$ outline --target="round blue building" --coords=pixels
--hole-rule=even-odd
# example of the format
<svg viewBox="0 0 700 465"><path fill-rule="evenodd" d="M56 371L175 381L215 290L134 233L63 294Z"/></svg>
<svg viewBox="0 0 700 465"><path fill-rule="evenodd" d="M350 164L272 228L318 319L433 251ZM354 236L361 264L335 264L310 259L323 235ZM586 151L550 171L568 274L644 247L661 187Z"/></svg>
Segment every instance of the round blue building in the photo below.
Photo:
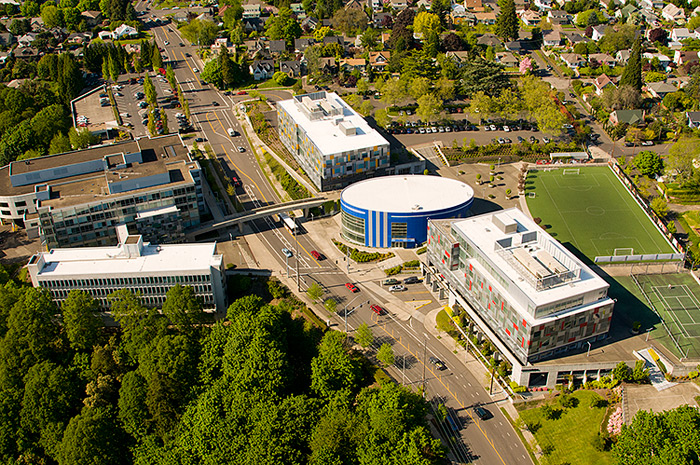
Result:
<svg viewBox="0 0 700 465"><path fill-rule="evenodd" d="M362 246L379 248L394 247L412 248L420 245L427 240L427 219L463 218L467 216L473 200L474 192L470 186L454 179L423 175L396 175L369 179L355 183L344 189L341 194L342 236L345 240Z"/></svg>

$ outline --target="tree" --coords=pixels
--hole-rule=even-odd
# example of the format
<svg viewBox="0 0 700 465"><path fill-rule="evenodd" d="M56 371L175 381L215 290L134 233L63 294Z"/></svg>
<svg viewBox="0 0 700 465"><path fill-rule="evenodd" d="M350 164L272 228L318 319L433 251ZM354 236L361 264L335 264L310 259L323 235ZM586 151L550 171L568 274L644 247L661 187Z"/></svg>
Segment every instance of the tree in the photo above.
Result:
<svg viewBox="0 0 700 465"><path fill-rule="evenodd" d="M345 334L335 331L328 331L323 337L318 347L318 355L311 361L311 388L318 395L324 398L329 399L339 396L346 398L357 389L361 376L359 362L353 359L346 351L343 345Z"/></svg>
<svg viewBox="0 0 700 465"><path fill-rule="evenodd" d="M435 121L443 109L443 104L433 93L426 93L417 99L418 106L416 113L419 117L425 121Z"/></svg>
<svg viewBox="0 0 700 465"><path fill-rule="evenodd" d="M441 29L441 22L439 16L435 14L423 11L416 15L413 21L413 29L415 33L422 34L425 38L430 33L434 32L439 33Z"/></svg>
<svg viewBox="0 0 700 465"><path fill-rule="evenodd" d="M650 203L650 207L662 220L667 216L669 212L668 205L665 199L659 196L652 199Z"/></svg>
<svg viewBox="0 0 700 465"><path fill-rule="evenodd" d="M682 136L678 141L671 146L667 160L667 168L677 172L679 182L682 184L688 182L694 174L693 159L700 157L700 139L693 137Z"/></svg>
<svg viewBox="0 0 700 465"><path fill-rule="evenodd" d="M462 51L467 49L467 46L460 36L459 36L453 32L450 32L443 37L442 42L442 48L446 51Z"/></svg>
<svg viewBox="0 0 700 465"><path fill-rule="evenodd" d="M63 15L61 10L55 5L50 3L46 3L42 9L41 16L45 26L49 29L57 27L63 27Z"/></svg>
<svg viewBox="0 0 700 465"><path fill-rule="evenodd" d="M511 87L511 82L507 75L504 73L502 65L487 61L477 57L462 68L461 91L465 96L470 97L474 95L478 92L482 92L489 96L497 95L505 89Z"/></svg>
<svg viewBox="0 0 700 465"><path fill-rule="evenodd" d="M145 97L148 104L153 106L157 105L157 95L155 87L148 73L144 77L144 81L143 86Z"/></svg>
<svg viewBox="0 0 700 465"><path fill-rule="evenodd" d="M394 364L395 359L393 349L391 345L387 343L382 344L377 353L377 359L385 365L383 366L389 366Z"/></svg>
<svg viewBox="0 0 700 465"><path fill-rule="evenodd" d="M385 82L382 88L382 101L389 105L396 105L404 103L408 98L405 81L400 79L392 78Z"/></svg>
<svg viewBox="0 0 700 465"><path fill-rule="evenodd" d="M500 11L496 19L495 30L496 35L504 40L514 40L518 38L519 22L515 9L515 5L513 0L499 0Z"/></svg>
<svg viewBox="0 0 700 465"><path fill-rule="evenodd" d="M146 398L147 384L140 373L135 370L129 372L124 375L119 391L118 410L118 417L127 432L134 437L138 437L146 433L147 426L148 410L146 404Z"/></svg>
<svg viewBox="0 0 700 465"><path fill-rule="evenodd" d="M630 380L631 372L632 371L629 367L625 362L619 362L613 370L612 375L614 379L620 382L625 382Z"/></svg>
<svg viewBox="0 0 700 465"><path fill-rule="evenodd" d="M48 151L49 155L67 152L71 150L71 146L70 139L65 134L61 133L56 133L51 140Z"/></svg>
<svg viewBox="0 0 700 465"><path fill-rule="evenodd" d="M368 28L360 37L362 47L366 50L371 50L377 47L378 43L379 33L376 29L372 28Z"/></svg>
<svg viewBox="0 0 700 465"><path fill-rule="evenodd" d="M275 72L272 79L279 85L282 86L287 86L290 84L291 80L286 72L279 71Z"/></svg>
<svg viewBox="0 0 700 465"><path fill-rule="evenodd" d="M100 328L103 326L101 319L97 313L99 309L98 302L90 296L87 292L80 290L71 290L61 307L62 314L65 331L72 348L77 351L91 351L93 347L98 341Z"/></svg>
<svg viewBox="0 0 700 465"><path fill-rule="evenodd" d="M116 465L125 463L129 448L124 448L125 440L123 432L115 420L113 415L109 408L89 408L85 407L81 413L71 419L66 430L58 452L58 465L88 465L98 463L109 465Z"/></svg>
<svg viewBox="0 0 700 465"><path fill-rule="evenodd" d="M660 156L656 152L650 151L642 151L634 158L633 162L635 166L643 175L652 177L663 172L663 162Z"/></svg>
<svg viewBox="0 0 700 465"><path fill-rule="evenodd" d="M374 337L370 328L366 323L362 323L357 329L355 335L355 339L363 348L367 348L371 346L373 342Z"/></svg>
<svg viewBox="0 0 700 465"><path fill-rule="evenodd" d="M337 302L334 298L325 299L324 306L329 313L335 313L335 312L337 308Z"/></svg>
<svg viewBox="0 0 700 465"><path fill-rule="evenodd" d="M153 71L157 71L163 67L163 61L161 53L158 47L154 45L153 48L151 60Z"/></svg>
<svg viewBox="0 0 700 465"><path fill-rule="evenodd" d="M311 300L315 302L323 296L324 292L323 288L317 283L315 281L306 291L307 295Z"/></svg>
<svg viewBox="0 0 700 465"><path fill-rule="evenodd" d="M368 22L367 14L363 10L355 9L351 9L339 8L333 15L331 19L331 24L334 29L343 33L348 36L355 36L358 32L362 32L367 28Z"/></svg>
<svg viewBox="0 0 700 465"><path fill-rule="evenodd" d="M422 96L428 94L430 90L430 80L424 77L420 77L413 80L409 87L409 93L413 99L418 100Z"/></svg>
<svg viewBox="0 0 700 465"><path fill-rule="evenodd" d="M68 134L71 146L75 150L83 149L88 147L96 142L96 138L91 132L88 128L82 128L77 130L73 127L71 127Z"/></svg>
<svg viewBox="0 0 700 465"><path fill-rule="evenodd" d="M182 331L186 331L204 322L205 316L201 299L196 296L194 289L190 286L182 286L178 284L168 290L166 294L166 298L162 306L162 313L176 326Z"/></svg>
<svg viewBox="0 0 700 465"><path fill-rule="evenodd" d="M629 86L641 92L643 82L642 78L641 45L641 38L638 38L634 43L630 53L630 56L621 76L619 83L620 86Z"/></svg>

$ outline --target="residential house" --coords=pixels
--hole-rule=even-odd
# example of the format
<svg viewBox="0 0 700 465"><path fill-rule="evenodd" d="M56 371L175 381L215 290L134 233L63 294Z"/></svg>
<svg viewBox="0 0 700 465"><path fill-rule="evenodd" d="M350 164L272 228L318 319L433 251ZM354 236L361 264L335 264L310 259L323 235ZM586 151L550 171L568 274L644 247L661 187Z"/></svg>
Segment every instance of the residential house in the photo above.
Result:
<svg viewBox="0 0 700 465"><path fill-rule="evenodd" d="M586 60L580 54L574 53L564 53L560 55L561 59L570 69L574 69L586 66Z"/></svg>
<svg viewBox="0 0 700 465"><path fill-rule="evenodd" d="M22 47L14 50L13 52L13 56L18 59L33 60L38 58L43 54L37 48L33 47Z"/></svg>
<svg viewBox="0 0 700 465"><path fill-rule="evenodd" d="M396 10L401 11L407 8L408 6L407 0L390 0L390 3L389 1L391 7Z"/></svg>
<svg viewBox="0 0 700 465"><path fill-rule="evenodd" d="M662 0L641 0L639 5L643 8L648 10L661 9L664 7L664 1Z"/></svg>
<svg viewBox="0 0 700 465"><path fill-rule="evenodd" d="M639 13L644 22L646 22L649 27L652 28L661 27L661 22L658 16L655 11L650 10L646 9L642 9Z"/></svg>
<svg viewBox="0 0 700 465"><path fill-rule="evenodd" d="M684 10L669 2L662 10L662 18L670 22L676 23L685 20L685 14Z"/></svg>
<svg viewBox="0 0 700 465"><path fill-rule="evenodd" d="M626 50L620 50L616 53L615 58L617 63L622 66L626 65L630 57L630 50L628 49Z"/></svg>
<svg viewBox="0 0 700 465"><path fill-rule="evenodd" d="M579 43L586 42L590 40L576 31L565 31L565 30L560 33L564 38L566 42L572 46L574 46Z"/></svg>
<svg viewBox="0 0 700 465"><path fill-rule="evenodd" d="M81 19L85 19L87 26L91 28L101 24L103 17L101 11L95 10L87 10L80 13Z"/></svg>
<svg viewBox="0 0 700 465"><path fill-rule="evenodd" d="M112 35L115 40L131 38L138 38L139 34L137 29L126 24L122 24L114 30Z"/></svg>
<svg viewBox="0 0 700 465"><path fill-rule="evenodd" d="M350 58L341 60L339 66L341 71L344 71L349 73L356 70L364 73L366 69L366 59L361 59Z"/></svg>
<svg viewBox="0 0 700 465"><path fill-rule="evenodd" d="M345 42L343 37L341 36L327 36L323 38L323 45L331 44L336 43L340 45L344 48L345 46Z"/></svg>
<svg viewBox="0 0 700 465"><path fill-rule="evenodd" d="M555 47L561 45L561 33L557 30L543 31L543 45L546 46Z"/></svg>
<svg viewBox="0 0 700 465"><path fill-rule="evenodd" d="M508 68L518 67L519 63L518 59L510 52L500 52L496 54L495 61L499 63Z"/></svg>
<svg viewBox="0 0 700 465"><path fill-rule="evenodd" d="M594 61L601 65L609 66L610 67L614 67L616 64L615 58L614 58L608 54L604 53L597 53L593 54L589 54L589 62Z"/></svg>
<svg viewBox="0 0 700 465"><path fill-rule="evenodd" d="M565 11L561 10L549 10L547 17L549 22L553 25L561 25L570 23L570 16Z"/></svg>
<svg viewBox="0 0 700 465"><path fill-rule="evenodd" d="M67 41L70 44L88 44L91 39L91 34L89 33L73 33L68 36Z"/></svg>
<svg viewBox="0 0 700 465"><path fill-rule="evenodd" d="M37 35L37 33L33 32L29 32L19 37L17 40L19 47L30 47L33 43ZM110 32L110 36L111 38L111 34Z"/></svg>
<svg viewBox="0 0 700 465"><path fill-rule="evenodd" d="M679 44L684 40L691 38L695 38L695 32L691 31L687 28L673 28L669 36L671 42L674 42Z"/></svg>
<svg viewBox="0 0 700 465"><path fill-rule="evenodd" d="M252 32L260 32L264 31L265 21L262 17L258 17L256 18L246 18L242 19L243 27L245 31L249 34Z"/></svg>
<svg viewBox="0 0 700 465"><path fill-rule="evenodd" d="M611 87L617 87L607 75L603 74L594 80L594 84L596 91L597 95L601 96L606 88Z"/></svg>
<svg viewBox="0 0 700 465"><path fill-rule="evenodd" d="M316 18L311 16L307 16L301 23L300 25L302 29L312 31L316 28L320 21Z"/></svg>
<svg viewBox="0 0 700 465"><path fill-rule="evenodd" d="M464 6L468 11L475 12L482 12L485 10L483 5L482 0L465 0L464 2Z"/></svg>
<svg viewBox="0 0 700 465"><path fill-rule="evenodd" d="M253 58L259 53L265 54L266 50L266 44L263 40L259 39L244 41L243 45L246 47L248 57Z"/></svg>
<svg viewBox="0 0 700 465"><path fill-rule="evenodd" d="M290 8L293 14L297 16L298 20L302 15L305 15L305 11L304 11L302 3L292 3L291 5L290 3Z"/></svg>
<svg viewBox="0 0 700 465"><path fill-rule="evenodd" d="M679 89L682 89L691 81L692 77L688 76L684 76L676 77L670 76L672 77L667 78L667 82L668 82L673 85Z"/></svg>
<svg viewBox="0 0 700 465"><path fill-rule="evenodd" d="M486 46L497 47L503 45L502 41L495 34L487 33L477 38L477 44Z"/></svg>
<svg viewBox="0 0 700 465"><path fill-rule="evenodd" d="M364 7L362 3L358 0L348 0L344 7L345 11L360 11L364 13Z"/></svg>
<svg viewBox="0 0 700 465"><path fill-rule="evenodd" d="M698 51L684 51L676 50L674 56L674 63L679 67L685 65L689 63L698 62Z"/></svg>
<svg viewBox="0 0 700 465"><path fill-rule="evenodd" d="M376 71L380 72L384 72L389 64L390 56L390 51L381 51L377 52L369 52L369 63L372 68Z"/></svg>
<svg viewBox="0 0 700 465"><path fill-rule="evenodd" d="M524 52L525 48L522 40L515 40L515 41L507 42L504 45L505 49L510 52L521 54Z"/></svg>
<svg viewBox="0 0 700 465"><path fill-rule="evenodd" d="M592 28L592 32L591 39L596 42L605 36L606 30L608 26L604 25L598 25L593 27Z"/></svg>
<svg viewBox="0 0 700 465"><path fill-rule="evenodd" d="M220 51L221 47L229 48L234 45L229 43L227 38L223 37L219 37L221 38L216 38L214 42L210 47L211 51L216 51L217 53Z"/></svg>
<svg viewBox="0 0 700 465"><path fill-rule="evenodd" d="M535 26L540 23L541 17L539 13L532 10L522 10L522 12L519 16L521 20L525 26Z"/></svg>
<svg viewBox="0 0 700 465"><path fill-rule="evenodd" d="M660 53L656 53L646 52L641 55L651 62L652 60L657 59L661 67L667 72L670 70L670 65L672 61L669 57Z"/></svg>
<svg viewBox="0 0 700 465"><path fill-rule="evenodd" d="M32 32L37 32L35 33L41 32L45 29L43 20L40 16L35 18L31 18L30 23L30 27Z"/></svg>
<svg viewBox="0 0 700 465"><path fill-rule="evenodd" d="M298 52L303 52L309 47L315 44L315 40L312 38L301 38L299 39L295 39L294 43L295 51Z"/></svg>
<svg viewBox="0 0 700 465"><path fill-rule="evenodd" d="M453 3L449 14L452 24L456 25L461 24L469 24L473 21L474 15L470 12L462 5L458 3Z"/></svg>
<svg viewBox="0 0 700 465"><path fill-rule="evenodd" d="M688 120L688 126L691 128L696 129L700 129L700 111L692 111L690 112L686 112L686 116Z"/></svg>
<svg viewBox="0 0 700 465"><path fill-rule="evenodd" d="M458 68L462 68L464 66L469 63L469 58L470 54L466 51L447 51L445 55L447 59L448 58L452 60Z"/></svg>
<svg viewBox="0 0 700 465"><path fill-rule="evenodd" d="M272 54L280 54L286 52L286 44L285 40L271 40L269 43L269 52Z"/></svg>
<svg viewBox="0 0 700 465"><path fill-rule="evenodd" d="M381 35L381 42L384 47L389 41L391 37L391 33L389 32L383 32Z"/></svg>
<svg viewBox="0 0 700 465"><path fill-rule="evenodd" d="M327 75L337 74L338 68L335 57L321 57L318 62L319 70L322 74L329 74Z"/></svg>
<svg viewBox="0 0 700 465"><path fill-rule="evenodd" d="M490 12L477 12L473 14L477 23L481 24L490 25L494 25L496 21L496 14L492 11Z"/></svg>
<svg viewBox="0 0 700 465"><path fill-rule="evenodd" d="M419 1L415 2L413 6L418 9L422 9L420 8L422 7L427 10L430 10L431 5L431 1L429 0L417 0Z"/></svg>
<svg viewBox="0 0 700 465"><path fill-rule="evenodd" d="M552 10L553 0L534 0L534 5L541 11L543 11Z"/></svg>
<svg viewBox="0 0 700 465"><path fill-rule="evenodd" d="M640 109L633 110L616 110L611 113L609 119L610 123L616 126L617 124L624 123L634 126L644 121L644 111Z"/></svg>
<svg viewBox="0 0 700 465"><path fill-rule="evenodd" d="M637 13L640 11L637 7L631 4L628 4L623 7L615 11L615 18L619 18L626 22L630 15Z"/></svg>
<svg viewBox="0 0 700 465"><path fill-rule="evenodd" d="M380 12L373 14L372 22L375 28L380 28L384 27L393 23L393 17L391 13L387 12Z"/></svg>
<svg viewBox="0 0 700 465"><path fill-rule="evenodd" d="M296 78L301 77L304 73L303 64L301 61L292 60L288 61L280 61L280 71L288 74L292 78Z"/></svg>
<svg viewBox="0 0 700 465"><path fill-rule="evenodd" d="M383 5L382 0L367 0L368 6L372 11L374 14L382 12L383 8Z"/></svg>
<svg viewBox="0 0 700 465"><path fill-rule="evenodd" d="M255 60L249 67L249 71L250 73L256 81L270 79L275 73L274 60Z"/></svg>
<svg viewBox="0 0 700 465"><path fill-rule="evenodd" d="M242 18L244 19L253 18L257 18L261 17L261 4L242 4L243 9Z"/></svg>
<svg viewBox="0 0 700 465"><path fill-rule="evenodd" d="M4 47L8 47L12 45L16 42L16 40L15 36L11 33L7 32L8 33L0 33L0 46Z"/></svg>
<svg viewBox="0 0 700 465"><path fill-rule="evenodd" d="M646 88L653 97L659 99L663 99L667 94L672 93L679 90L673 85L664 81L660 81L646 84Z"/></svg>

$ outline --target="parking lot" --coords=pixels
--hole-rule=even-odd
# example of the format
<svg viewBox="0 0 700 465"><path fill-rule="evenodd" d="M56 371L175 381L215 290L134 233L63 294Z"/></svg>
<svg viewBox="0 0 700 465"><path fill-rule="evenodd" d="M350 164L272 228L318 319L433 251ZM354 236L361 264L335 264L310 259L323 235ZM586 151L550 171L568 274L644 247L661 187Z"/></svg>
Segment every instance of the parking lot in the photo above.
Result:
<svg viewBox="0 0 700 465"><path fill-rule="evenodd" d="M113 88L115 98L123 123L127 123L134 137L148 135L147 120L147 105L144 97L137 97L138 93L143 94L142 75L131 74L123 76ZM182 111L177 107L170 108L167 100L174 96L168 82L164 77L150 73L151 79L156 90L158 104L161 110L167 115L169 133L177 132L178 128L176 113Z"/></svg>
<svg viewBox="0 0 700 465"><path fill-rule="evenodd" d="M79 128L87 128L93 132L99 132L118 127L116 119L109 100L108 94L105 88L101 87L99 89L85 95L75 102L76 123Z"/></svg>

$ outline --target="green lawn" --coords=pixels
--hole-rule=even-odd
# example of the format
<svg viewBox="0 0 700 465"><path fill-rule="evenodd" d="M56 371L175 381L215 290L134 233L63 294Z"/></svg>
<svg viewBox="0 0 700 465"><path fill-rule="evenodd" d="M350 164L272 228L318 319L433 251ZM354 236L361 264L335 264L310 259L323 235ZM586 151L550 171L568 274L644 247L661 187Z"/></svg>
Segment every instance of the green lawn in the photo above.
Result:
<svg viewBox="0 0 700 465"><path fill-rule="evenodd" d="M593 440L599 432L606 413L606 407L592 408L590 402L601 397L596 392L581 390L571 395L578 400L578 406L562 411L560 417L556 419L544 419L539 407L520 412L520 417L528 424L539 424L539 428L534 433L540 447L545 448L550 445L555 449L542 459L542 463L556 465L567 463L571 465L604 465L614 463L611 452L597 451L593 446Z"/></svg>
<svg viewBox="0 0 700 465"><path fill-rule="evenodd" d="M549 233L579 256L588 258L592 262L596 256L614 255L615 249L632 248L635 254L674 253L672 247L608 166L596 167L579 167L579 174L563 174L565 169L535 170L529 172L526 182L527 203L532 217L539 217Z"/></svg>

